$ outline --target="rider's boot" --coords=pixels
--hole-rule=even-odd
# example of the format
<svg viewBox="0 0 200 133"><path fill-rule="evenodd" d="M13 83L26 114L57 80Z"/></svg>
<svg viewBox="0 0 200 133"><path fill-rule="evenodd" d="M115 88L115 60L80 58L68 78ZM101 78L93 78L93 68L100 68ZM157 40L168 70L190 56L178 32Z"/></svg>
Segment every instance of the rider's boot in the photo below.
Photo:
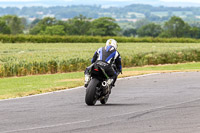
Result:
<svg viewBox="0 0 200 133"><path fill-rule="evenodd" d="M108 85L111 86L112 86L114 79L111 78L107 80Z"/></svg>
<svg viewBox="0 0 200 133"><path fill-rule="evenodd" d="M85 74L85 82L84 87L88 88L87 87L90 81L91 77L89 74Z"/></svg>
<svg viewBox="0 0 200 133"><path fill-rule="evenodd" d="M111 77L108 81L110 83L107 83L113 87L115 87L115 83L117 79L117 76L115 76Z"/></svg>

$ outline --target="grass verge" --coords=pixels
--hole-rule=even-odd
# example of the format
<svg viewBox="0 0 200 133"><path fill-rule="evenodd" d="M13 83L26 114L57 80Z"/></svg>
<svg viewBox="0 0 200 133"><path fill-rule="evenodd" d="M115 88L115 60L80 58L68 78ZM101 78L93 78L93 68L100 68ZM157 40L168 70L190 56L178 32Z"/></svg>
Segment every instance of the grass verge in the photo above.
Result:
<svg viewBox="0 0 200 133"><path fill-rule="evenodd" d="M0 80L0 99L4 99L20 97L37 94L54 91L59 90L67 89L83 85L84 77L84 76L83 72L74 72L70 73L59 74L45 75L39 75L22 77L2 78ZM197 63L193 62L195 63L174 64L165 65L149 66L140 67L128 68L123 69L123 74L118 77L124 77L140 75L145 74L156 73L177 72L199 71L200 71L200 62Z"/></svg>

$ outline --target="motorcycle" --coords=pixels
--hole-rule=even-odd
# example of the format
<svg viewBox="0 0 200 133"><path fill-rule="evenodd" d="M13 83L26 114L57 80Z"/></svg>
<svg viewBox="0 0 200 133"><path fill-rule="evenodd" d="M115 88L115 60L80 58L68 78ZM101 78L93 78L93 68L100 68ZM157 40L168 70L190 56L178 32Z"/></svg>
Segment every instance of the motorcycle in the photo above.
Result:
<svg viewBox="0 0 200 133"><path fill-rule="evenodd" d="M97 101L100 101L101 104L106 104L108 100L109 96L111 92L112 87L111 83L113 82L113 78L112 80L105 71L107 67L110 67L108 63L107 62L99 61L97 63L93 64L89 67L86 69L85 74L85 81L89 81L88 85L85 86L86 88L85 103L90 106L95 105Z"/></svg>

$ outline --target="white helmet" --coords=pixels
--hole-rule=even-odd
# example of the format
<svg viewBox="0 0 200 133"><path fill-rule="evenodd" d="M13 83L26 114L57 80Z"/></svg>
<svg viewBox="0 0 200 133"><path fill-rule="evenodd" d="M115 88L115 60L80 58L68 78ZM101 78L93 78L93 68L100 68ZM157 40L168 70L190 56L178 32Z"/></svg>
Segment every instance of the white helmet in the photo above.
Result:
<svg viewBox="0 0 200 133"><path fill-rule="evenodd" d="M117 41L113 39L108 39L106 43L106 48L108 46L112 46L117 50L118 45L117 47Z"/></svg>

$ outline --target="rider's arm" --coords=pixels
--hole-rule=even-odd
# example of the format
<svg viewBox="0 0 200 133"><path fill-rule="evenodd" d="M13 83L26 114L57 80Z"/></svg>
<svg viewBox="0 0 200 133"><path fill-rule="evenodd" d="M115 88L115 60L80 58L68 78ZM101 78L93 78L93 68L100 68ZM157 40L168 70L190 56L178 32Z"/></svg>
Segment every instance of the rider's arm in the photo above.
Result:
<svg viewBox="0 0 200 133"><path fill-rule="evenodd" d="M96 51L91 61L91 63L93 63L97 60L98 56L98 55L97 51Z"/></svg>
<svg viewBox="0 0 200 133"><path fill-rule="evenodd" d="M115 60L116 66L118 70L118 71L122 73L122 67L121 62L121 58L120 53Z"/></svg>

